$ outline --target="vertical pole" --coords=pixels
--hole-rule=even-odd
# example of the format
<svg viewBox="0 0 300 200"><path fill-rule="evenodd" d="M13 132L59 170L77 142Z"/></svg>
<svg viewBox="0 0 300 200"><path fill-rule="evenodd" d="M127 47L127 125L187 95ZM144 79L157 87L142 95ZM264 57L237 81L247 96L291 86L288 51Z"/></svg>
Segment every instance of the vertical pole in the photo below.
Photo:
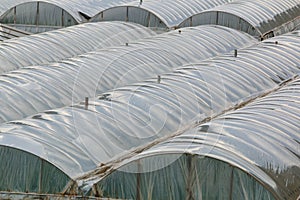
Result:
<svg viewBox="0 0 300 200"><path fill-rule="evenodd" d="M139 159L137 162L138 171L137 176L137 183L136 198L137 200L141 200L141 167L142 167Z"/></svg>
<svg viewBox="0 0 300 200"><path fill-rule="evenodd" d="M195 172L195 166L194 161L195 159L193 155L186 154L187 158L187 167L188 173L186 189L187 193L186 196L186 200L194 200L195 198L193 193L193 189L196 177L194 176Z"/></svg>
<svg viewBox="0 0 300 200"><path fill-rule="evenodd" d="M16 24L17 16L16 17L17 12L16 5L14 8L14 24Z"/></svg>
<svg viewBox="0 0 300 200"><path fill-rule="evenodd" d="M126 10L126 20L124 21L128 22L129 18L129 7L127 5Z"/></svg>
<svg viewBox="0 0 300 200"><path fill-rule="evenodd" d="M89 100L89 98L87 96L85 99L85 110L88 110Z"/></svg>
<svg viewBox="0 0 300 200"><path fill-rule="evenodd" d="M233 200L233 187L234 173L234 167L232 167L231 175L230 186L229 200Z"/></svg>
<svg viewBox="0 0 300 200"><path fill-rule="evenodd" d="M62 9L62 13L61 22L61 26L64 27L64 9Z"/></svg>
<svg viewBox="0 0 300 200"><path fill-rule="evenodd" d="M237 57L238 53L237 49L235 49L234 52L234 57Z"/></svg>
<svg viewBox="0 0 300 200"><path fill-rule="evenodd" d="M42 194L42 187L43 183L42 185L43 179L43 162L44 162L42 158L41 160L40 171L39 186L39 190L38 188L39 194Z"/></svg>
<svg viewBox="0 0 300 200"><path fill-rule="evenodd" d="M253 181L253 183L252 188L253 186L252 195L253 193L252 199L255 199L256 198L257 200L256 195L256 191L255 184L256 186L256 181Z"/></svg>
<svg viewBox="0 0 300 200"><path fill-rule="evenodd" d="M38 2L37 3L36 17L36 26L40 25L39 24L39 7L40 3Z"/></svg>
<svg viewBox="0 0 300 200"><path fill-rule="evenodd" d="M148 24L147 27L150 27L150 15L151 17L150 12L148 12L147 21Z"/></svg>

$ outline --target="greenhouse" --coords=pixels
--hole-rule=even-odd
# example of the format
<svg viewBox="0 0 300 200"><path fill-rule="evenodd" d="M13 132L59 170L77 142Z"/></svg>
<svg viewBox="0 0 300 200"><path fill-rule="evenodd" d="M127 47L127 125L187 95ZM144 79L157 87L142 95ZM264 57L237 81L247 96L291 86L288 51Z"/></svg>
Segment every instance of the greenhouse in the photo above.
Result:
<svg viewBox="0 0 300 200"><path fill-rule="evenodd" d="M75 25L80 23L87 22L92 16L96 15L99 11L103 10L129 2L134 0L100 0L102 1L87 0L83 1L79 0L68 0L67 2L64 0L43 0L39 1L33 0L2 0L0 7L0 23L4 23L23 30L34 33L42 32L56 29L69 26Z"/></svg>
<svg viewBox="0 0 300 200"><path fill-rule="evenodd" d="M0 77L0 102L3 107L0 111L0 123L21 119L30 115L47 110L71 105L82 101L87 97L91 98L99 94L115 88L146 79L155 75L171 71L173 67L178 67L185 64L202 60L243 47L256 43L255 39L247 34L229 28L216 26L201 26L203 27L182 28L180 35L177 31L173 31L151 38L144 39L137 42L131 43L117 47L106 48L88 53L66 60L56 63L45 65L26 67L6 73ZM130 35L137 37L134 31ZM36 58L42 58L36 55L32 54ZM143 28L138 32L143 33ZM126 37L124 33L121 37Z"/></svg>
<svg viewBox="0 0 300 200"><path fill-rule="evenodd" d="M197 64L186 65L177 69L173 73L162 74L161 77L119 88L113 91L104 93L86 104L79 104L41 113L22 120L9 122L0 126L0 152L2 160L0 168L7 173L0 174L0 191L7 191L61 194L78 194L118 198L132 198L134 188L129 188L125 191L121 188L134 186L133 181L138 179L129 175L127 183L122 186L115 184L114 177L119 178L121 184L123 174L119 176L109 175L113 170L142 150L151 146L163 139L189 127L197 122L203 122L222 113L226 110L239 107L244 103L266 94L280 87L299 72L299 51L300 43L299 32L274 38L248 48L238 50L237 54L230 54L201 62ZM161 185L162 191L153 190L145 184L141 189L146 191L139 192L142 198L145 193L151 195L151 191L157 192L157 199L169 199L158 196L163 193L168 195L172 185L165 191ZM268 195L257 182L251 179L245 183L257 188L257 195ZM180 185L176 192L185 191L185 185ZM240 174L244 177L245 173L237 170L232 174ZM220 194L222 187L227 185L220 181ZM222 163L218 163L221 168L228 169ZM165 181L161 175L159 181ZM232 193L232 197L236 197L236 193ZM262 177L268 177L261 173Z"/></svg>
<svg viewBox="0 0 300 200"><path fill-rule="evenodd" d="M6 72L14 70L22 67L46 64L52 62L56 62L102 48L113 46L124 45L125 43L134 41L143 38L154 36L154 32L140 25L122 22L103 22L99 23L87 23L49 32L37 34L25 37L17 38L0 43L0 74Z"/></svg>
<svg viewBox="0 0 300 200"><path fill-rule="evenodd" d="M183 21L191 16L200 12L232 1L233 0L212 0L208 1L204 0L191 0L179 1L169 0L157 1L153 0L143 1L137 0L121 6L116 6L105 10L100 12L90 20L95 22L100 21L125 21L137 23L142 25L159 31L175 27Z"/></svg>
<svg viewBox="0 0 300 200"><path fill-rule="evenodd" d="M298 78L292 81L263 98L259 98L242 108L217 117L209 122L201 124L194 128L189 129L178 135L160 143L145 151L121 163L118 169L99 182L98 187L103 196L130 199L261 199L293 200L298 199L300 190L300 155L299 148L300 139L299 135L300 105L300 79Z"/></svg>
<svg viewBox="0 0 300 200"><path fill-rule="evenodd" d="M180 24L179 27L195 26L207 24L212 24L221 25L243 31L260 39L261 40L292 31L298 26L300 25L300 5L298 0L289 0L285 1L279 0L272 0L272 3L268 0L258 0L254 1L244 0L239 0L231 3L225 4L200 13L192 16Z"/></svg>

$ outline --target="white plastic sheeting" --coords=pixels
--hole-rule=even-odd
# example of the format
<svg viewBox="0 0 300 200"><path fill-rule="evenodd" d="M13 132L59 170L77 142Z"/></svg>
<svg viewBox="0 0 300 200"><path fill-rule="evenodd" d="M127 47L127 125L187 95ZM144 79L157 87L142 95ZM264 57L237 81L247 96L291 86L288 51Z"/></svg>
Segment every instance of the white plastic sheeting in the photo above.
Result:
<svg viewBox="0 0 300 200"><path fill-rule="evenodd" d="M189 17L200 12L216 6L224 4L233 0L212 0L208 1L204 0L187 0L183 1L179 0L165 0L161 1L151 0L146 0L148 1L143 1L140 5L140 1L136 1L120 6L113 7L106 10L102 11L95 16L90 20L95 21L114 21L114 20L135 22L151 28L170 28L175 27L183 21Z"/></svg>
<svg viewBox="0 0 300 200"><path fill-rule="evenodd" d="M182 67L171 73L162 75L160 79L153 79L117 89L111 92L104 93L94 100L89 101L88 106L80 104L38 114L26 119L1 125L0 130L0 145L8 149L15 148L29 155L34 155L52 164L72 179L77 178L81 175L86 175L76 180L83 192L90 190L93 184L98 182L99 178L109 172L111 163L113 168L115 163L124 156L131 157L130 153L156 140L171 134L197 120L201 121L220 113L237 104L273 89L280 83L300 71L299 66L299 33L276 38L277 44L272 39L253 47L240 50L236 58L231 55L220 57L197 64ZM6 171L11 171L17 167L11 159L2 163ZM11 183L20 181L17 179L13 179L8 172L6 177ZM92 173L84 174L97 167L101 167ZM73 188L67 188L67 190L77 189L75 184Z"/></svg>
<svg viewBox="0 0 300 200"><path fill-rule="evenodd" d="M88 53L74 58L49 65L45 65L28 67L13 71L0 77L0 102L3 108L0 111L0 123L8 121L21 119L30 115L47 110L71 105L73 103L77 103L85 99L85 97L94 97L98 94L115 88L139 81L141 81L154 75L170 71L174 68L184 64L201 60L234 50L234 49L253 44L256 40L248 35L229 28L210 26L202 26L204 27L187 28L181 29L181 34L177 31L170 32L159 36L142 40L136 43L131 43L119 47L104 49Z"/></svg>
<svg viewBox="0 0 300 200"><path fill-rule="evenodd" d="M99 23L88 23L58 30L29 36L5 41L0 44L0 73L11 71L23 67L34 65L46 64L51 62L55 62L89 52L98 49L111 46L115 46L143 38L154 36L154 32L140 25L122 22L103 22Z"/></svg>
<svg viewBox="0 0 300 200"><path fill-rule="evenodd" d="M244 31L258 38L263 39L292 31L300 24L300 4L299 0L288 0L284 1L280 0L256 0L254 1L244 0L237 1L219 6L195 15L186 20L179 25L179 27L196 26L206 24L214 24L221 25Z"/></svg>
<svg viewBox="0 0 300 200"><path fill-rule="evenodd" d="M280 89L237 110L228 113L172 138L165 141L145 151L125 162L126 166L121 169L102 183L104 189L111 189L107 195L112 196L111 192L126 193L133 192L136 196L137 180L137 174L129 174L128 172L139 168L141 175L140 188L145 200L148 194L157 199L172 199L166 198L176 194L176 199L183 199L191 194L196 199L280 199L296 200L300 193L300 162L299 158L300 138L299 132L300 110L300 79L297 78ZM180 185L181 191L176 190L176 185ZM160 178L166 176L175 178L169 179ZM189 154L190 158L184 158L184 154ZM120 184L125 189L121 192ZM185 191L189 187L190 194ZM134 197L127 195L125 199ZM252 184L254 179L257 184ZM167 187L172 189L168 192ZM193 172L189 175L191 168Z"/></svg>

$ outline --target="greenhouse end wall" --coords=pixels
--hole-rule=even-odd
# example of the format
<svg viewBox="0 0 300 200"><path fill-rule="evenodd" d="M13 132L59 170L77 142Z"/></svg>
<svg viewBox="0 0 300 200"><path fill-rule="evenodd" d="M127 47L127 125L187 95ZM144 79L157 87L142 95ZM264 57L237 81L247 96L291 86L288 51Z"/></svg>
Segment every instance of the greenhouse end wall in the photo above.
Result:
<svg viewBox="0 0 300 200"><path fill-rule="evenodd" d="M155 156L132 162L129 164L117 170L96 185L105 198L138 199L136 200L149 199L163 200L182 199L201 199L205 200L220 199L226 200L235 199L255 199L274 200L273 195L259 182L251 176L243 171L224 162L211 158L185 154L179 155L167 155ZM160 169L149 170L149 166L157 165L158 162L167 166ZM174 162L167 165L173 156ZM143 166L146 166L148 172L144 172ZM138 170L143 172L134 172Z"/></svg>
<svg viewBox="0 0 300 200"><path fill-rule="evenodd" d="M0 146L0 155L1 159L0 166L0 191L13 192L30 193L45 194L56 194L59 192L63 192L65 188L70 180L71 179L54 166L40 158L29 153L13 148L4 146Z"/></svg>
<svg viewBox="0 0 300 200"><path fill-rule="evenodd" d="M143 25L143 26L152 28L154 30L159 29L157 30L163 29L161 30L166 29L168 28L166 24L159 18L153 13L147 10L141 8L130 6L125 6L121 7L117 7L110 9L104 11L99 14L93 18L92 22L103 21L123 21L137 23Z"/></svg>
<svg viewBox="0 0 300 200"><path fill-rule="evenodd" d="M48 3L42 2L36 1L38 2L31 2L17 5L9 10L0 17L0 22L28 32L37 33L56 29L71 26L79 23L67 12L63 9L55 5Z"/></svg>
<svg viewBox="0 0 300 200"><path fill-rule="evenodd" d="M209 24L221 25L243 31L261 40L263 40L275 36L293 31L299 26L299 18L300 6L299 1L295 0L281 1L283 0L273 0L272 2L265 0L248 1L246 0L239 0L237 1L231 2L206 11L201 12L194 15L182 22L179 27L193 26Z"/></svg>

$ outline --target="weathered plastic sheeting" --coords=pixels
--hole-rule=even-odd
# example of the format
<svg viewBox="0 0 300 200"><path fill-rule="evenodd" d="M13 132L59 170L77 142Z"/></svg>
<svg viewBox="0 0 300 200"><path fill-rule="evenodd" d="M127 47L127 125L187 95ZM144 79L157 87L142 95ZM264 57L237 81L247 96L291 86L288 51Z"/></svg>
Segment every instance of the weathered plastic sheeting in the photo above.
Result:
<svg viewBox="0 0 300 200"><path fill-rule="evenodd" d="M8 40L0 43L0 73L11 71L22 67L45 64L52 62L56 62L95 50L112 46L116 46L139 39L154 36L154 32L140 25L122 22L102 22L100 23L87 23L54 31Z"/></svg>
<svg viewBox="0 0 300 200"><path fill-rule="evenodd" d="M193 65L182 67L171 73L162 75L160 79L157 78L117 89L110 92L104 93L97 98L89 101L87 105L79 104L38 114L23 120L8 123L0 125L0 145L5 146L9 149L13 147L34 155L54 165L76 182L83 192L89 191L92 187L105 173L109 173L110 165L126 156L130 157L132 152L166 136L167 136L197 120L201 121L218 114L240 103L277 87L279 83L299 72L299 35L294 34L277 39L278 44L271 40L260 45L239 51L237 58L232 55L217 58ZM67 188L65 192L76 192L77 184ZM12 161L5 164L6 167L12 167L16 164ZM13 182L17 180L10 179L7 173L8 181ZM94 169L100 165L100 169Z"/></svg>
<svg viewBox="0 0 300 200"><path fill-rule="evenodd" d="M36 10L29 9L35 6L32 6L39 2L40 3L47 4L50 6L54 6L59 7L64 10L75 19L77 23L83 22L86 21L82 15L81 13L89 17L91 17L97 14L100 10L104 10L109 8L112 7L124 4L130 2L134 1L132 0L99 0L101 1L93 0L87 0L83 1L79 0L44 0L40 1L34 0L1 0L0 11L0 15L2 15L6 12L15 7L21 6L20 9L25 8L25 10L23 10L19 11L25 14L26 14L27 11L31 12L35 12L31 14L35 14ZM31 5L29 5L24 7L22 6L27 3ZM33 20L35 19L29 18L26 20ZM52 15L48 20L54 17Z"/></svg>
<svg viewBox="0 0 300 200"><path fill-rule="evenodd" d="M0 148L1 165L0 182L0 191L19 192L31 192L38 193L42 194L47 193L53 194L63 190L71 179L63 173L58 169L51 164L40 158L31 154L22 151L15 148L8 148L1 145ZM0 140L3 142L10 142L11 139L13 139L15 144L31 145L27 147L34 149L37 143L27 141L26 138L22 139L21 137L15 137L7 135L7 137L0 136ZM46 155L47 148L46 144L44 147L45 149L39 152ZM10 162L15 162L14 166L9 165ZM10 173L9 177L6 175ZM10 180L16 180L13 182Z"/></svg>
<svg viewBox="0 0 300 200"><path fill-rule="evenodd" d="M196 199L283 199L292 200L297 199L300 193L300 137L299 133L300 109L300 79L298 78L278 90L262 98L257 99L244 107L221 116L182 133L155 146L124 162L124 166L101 182L101 187L106 196L111 196L116 193L121 197L132 198L137 196L137 188L140 188L143 200L152 195L157 199L173 199L168 197L176 194L176 199L182 199L191 194ZM138 176L142 180L137 185ZM163 177L175 177L170 180ZM190 194L186 194L186 189Z"/></svg>
<svg viewBox="0 0 300 200"><path fill-rule="evenodd" d="M193 137L189 142L187 138L181 138L181 142L174 143L173 155L170 148L168 152L161 146L159 146L162 151L160 155L158 152L152 153L155 155L149 155L150 150L147 155L142 154L138 161L133 161L111 174L98 184L98 190L102 192L103 196L117 196L121 198L126 196L129 199L154 199L161 200L184 199L199 199L203 200L220 199L228 200L239 199L250 199L271 200L275 199L271 193L263 187L263 185L245 172L225 162L219 161L218 159L206 158L191 151L186 153L176 149L181 149L195 141L195 148L200 145ZM137 156L133 158L137 159Z"/></svg>
<svg viewBox="0 0 300 200"><path fill-rule="evenodd" d="M234 2L222 5L203 12L195 15L186 20L179 25L179 27L196 26L206 24L214 24L226 26L232 28L246 32L258 38L263 39L289 32L295 30L296 27L300 25L300 4L299 0L289 0L285 1L279 0L258 0L252 1L244 0L240 0Z"/></svg>
<svg viewBox="0 0 300 200"><path fill-rule="evenodd" d="M124 45L120 47L104 49L89 53L67 60L54 64L28 67L13 71L0 77L0 103L3 107L0 111L0 123L9 121L22 119L31 115L47 110L71 105L82 101L87 97L94 97L109 90L132 83L144 80L155 75L171 71L174 67L178 67L184 64L201 60L234 50L234 49L254 44L255 39L246 34L224 27L204 26L195 28L186 28L181 30L181 34L175 31L155 37L142 40L136 43L129 43L128 46Z"/></svg>
<svg viewBox="0 0 300 200"><path fill-rule="evenodd" d="M156 29L165 29L175 27L183 21L189 17L200 12L232 1L233 0L213 0L209 1L201 0L188 0L184 1L176 0L165 0L163 1L150 0L140 3L140 1L136 1L120 6L112 7L106 10L102 11L92 18L91 21L112 21L116 20L121 21L128 21L138 23L143 25L149 27Z"/></svg>
<svg viewBox="0 0 300 200"><path fill-rule="evenodd" d="M62 27L46 26L39 26L25 25L18 24L14 25L12 24L10 24L8 25L18 30L28 32L31 34L37 34L51 31L58 30L66 27Z"/></svg>
<svg viewBox="0 0 300 200"><path fill-rule="evenodd" d="M19 30L12 27L1 24L0 25L0 41L5 41L3 40L11 39L16 37L20 37L30 35L30 33L22 31Z"/></svg>

